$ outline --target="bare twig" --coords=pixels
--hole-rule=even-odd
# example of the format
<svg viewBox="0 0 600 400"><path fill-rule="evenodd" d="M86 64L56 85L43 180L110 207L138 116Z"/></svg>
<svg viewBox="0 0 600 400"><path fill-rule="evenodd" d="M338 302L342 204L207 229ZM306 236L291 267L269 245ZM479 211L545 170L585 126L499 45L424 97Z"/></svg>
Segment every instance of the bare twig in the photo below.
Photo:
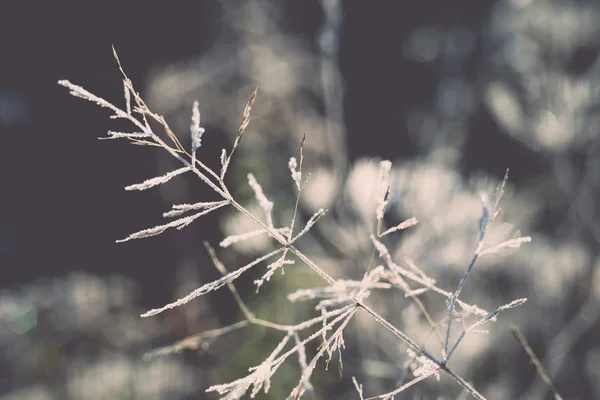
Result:
<svg viewBox="0 0 600 400"><path fill-rule="evenodd" d="M516 339L526 352L534 366L538 374L542 380L549 388L552 392L555 400L562 400L562 398L554 386L550 378L546 372L540 361L527 341L518 326L514 325L511 325L510 329Z"/></svg>

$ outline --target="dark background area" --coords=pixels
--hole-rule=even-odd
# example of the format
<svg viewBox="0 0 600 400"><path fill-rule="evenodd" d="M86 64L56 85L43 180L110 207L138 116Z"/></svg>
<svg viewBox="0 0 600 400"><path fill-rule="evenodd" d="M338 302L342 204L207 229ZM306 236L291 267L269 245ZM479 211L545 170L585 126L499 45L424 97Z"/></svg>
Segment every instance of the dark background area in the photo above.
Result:
<svg viewBox="0 0 600 400"><path fill-rule="evenodd" d="M207 259L199 237L216 243L223 236L216 216L210 216L186 235L170 231L158 238L117 245L114 240L155 222L166 207L158 192L126 193L122 187L156 175L158 150L96 140L110 129L119 130L125 124L109 119L106 110L72 97L57 81L65 78L118 105L122 101L123 85L110 45L115 47L129 77L143 96L152 77L175 63L185 63L219 48L228 37L222 22L242 1L100 1L0 1L0 230L0 287L9 293L19 293L25 287L63 278L76 271L102 277L123 275L136 284L132 301L143 310L172 301L181 278L173 269L187 259ZM572 209L574 192L562 191L543 210L532 226L554 240L573 237L595 256L599 247L596 223L597 178L586 183L587 176L597 176L597 103L590 102L589 114L577 114L572 120L591 121L585 128L589 139L558 150L545 151L509 133L485 102L489 81L504 79L525 100L522 79L511 70L494 64L494 49L502 43L491 33L494 16L506 1L341 1L343 15L338 38L338 66L344 83L343 116L349 164L364 157L379 157L394 160L425 156L434 147L430 143L446 143L461 149L455 166L464 180L483 173L501 180L507 167L511 168L511 182L519 188L530 185L530 191L551 186L565 162L572 167L569 181L577 188L586 186L590 213ZM320 1L277 2L286 34L295 37L309 52L319 55L318 35L326 18ZM597 86L596 75L590 74L600 48L600 37L592 35L556 56L550 44L547 63L569 76L585 78ZM467 84L473 100L468 112L446 113L440 105L440 87L455 79ZM407 56L406 45L420 28L435 29L442 50L431 61L423 62ZM17 368L9 360L0 365L0 397L53 376L53 371L16 378ZM573 394L564 398L592 399L595 393L586 377L570 385L559 378L558 388ZM227 293L211 297L209 308L227 310L216 317L223 323L233 323L235 305ZM599 345L593 331L600 328L596 321L574 348L583 360L591 347ZM437 134L430 137L415 127L422 110L432 110L429 115L438 125ZM574 315L587 301L583 292L573 290L564 315ZM223 134L210 145L216 149L230 145L232 138ZM547 343L539 331L540 341L530 336L536 350L545 353ZM63 344L77 349L81 338L69 337ZM175 328L160 339L167 342L182 332ZM595 2L562 2L552 3L582 7ZM217 276L216 271L201 272L202 280ZM535 379L535 371L524 366L528 378ZM523 99L525 113L533 113L528 102ZM194 187L193 193L202 196L207 191ZM191 363L212 363L203 359ZM493 370L480 372L489 377Z"/></svg>

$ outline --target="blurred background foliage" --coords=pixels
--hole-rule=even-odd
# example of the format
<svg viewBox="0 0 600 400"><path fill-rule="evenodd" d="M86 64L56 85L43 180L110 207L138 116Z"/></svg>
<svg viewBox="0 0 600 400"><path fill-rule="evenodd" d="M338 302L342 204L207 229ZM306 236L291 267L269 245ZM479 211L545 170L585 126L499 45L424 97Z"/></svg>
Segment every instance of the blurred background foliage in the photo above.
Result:
<svg viewBox="0 0 600 400"><path fill-rule="evenodd" d="M375 205L372 198L379 159L392 159L392 205L385 222L391 226L414 215L421 223L385 242L397 258L409 257L448 290L454 289L474 250L481 207L478 191L492 191L510 166L510 179L501 217L490 233L490 242L500 242L520 231L534 240L514 254L484 258L478 264L460 298L489 309L523 296L530 299L523 307L503 314L486 335L466 339L451 365L490 399L539 399L552 397L507 326L518 324L565 400L600 398L600 274L599 270L600 118L600 3L594 0L395 1L317 0L180 1L171 3L152 1L54 2L6 0L0 3L0 170L3 188L0 212L0 399L200 399L208 386L236 378L265 358L276 341L272 333L253 326L202 344L199 349L146 361L143 356L149 350L203 331L239 321L241 314L227 289L153 318L141 319L139 313L164 304L218 276L202 244L253 228L246 220L226 211L208 216L184 230L116 246L113 240L158 223L171 204L213 199L202 183L181 176L153 192L127 193L121 188L179 167L160 150L95 140L110 130L128 129L101 109L68 96L55 82L65 78L116 104L122 104L122 83L110 46L115 45L127 73L152 109L163 115L187 146L192 101L198 100L206 133L198 157L217 167L221 148L232 146L247 98L257 85L259 89L250 124L229 176L234 195L248 205L254 201L245 176L252 171L275 206L276 221L289 222L295 199L287 164L306 132L305 168L312 176L300 204L304 220L321 206L331 211L299 245L334 277L360 278L369 264ZM407 375L405 347L361 315L348 332L343 376L340 380L337 365L315 376L313 399L357 398L349 377L356 376L370 396L394 389ZM260 269L239 282L239 289L251 309L262 318L291 323L308 318L312 310L288 302L285 295L298 288L322 284L299 263L271 279L256 296L252 281L261 275ZM436 352L430 326L401 293L383 292L369 300L394 324ZM269 249L272 244L261 238L218 253L230 271ZM452 382L424 381L406 393L404 399L466 398ZM298 378L298 365L288 365L276 376L268 398L285 398ZM423 297L436 322L443 318L445 303L438 297Z"/></svg>

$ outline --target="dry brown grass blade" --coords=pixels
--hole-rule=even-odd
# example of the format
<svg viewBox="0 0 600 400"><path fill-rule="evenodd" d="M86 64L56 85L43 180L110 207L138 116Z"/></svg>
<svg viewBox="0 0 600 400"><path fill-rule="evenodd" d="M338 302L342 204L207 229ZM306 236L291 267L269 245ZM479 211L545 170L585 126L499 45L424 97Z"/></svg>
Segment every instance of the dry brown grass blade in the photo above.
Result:
<svg viewBox="0 0 600 400"><path fill-rule="evenodd" d="M241 298L235 286L232 282L228 282L227 285L228 289L230 290L242 312L247 320L251 321L255 318L252 312L250 311ZM228 275L228 271L221 261L219 260L213 247L206 241L204 241L205 248L206 248L213 263L219 272L224 276Z"/></svg>
<svg viewBox="0 0 600 400"><path fill-rule="evenodd" d="M173 142L175 144L176 148L179 152L187 153L174 133L170 128L167 123L164 117L159 115L157 119L163 126L165 130L165 131L169 137Z"/></svg>
<svg viewBox="0 0 600 400"><path fill-rule="evenodd" d="M221 159L222 165L221 174L220 178L223 180L227 171L229 165L233 154L238 146L245 131L250 121L250 115L252 107L257 95L258 88L257 86L251 95L249 100L244 110L242 120L240 125L238 134L235 140L230 153L225 159L226 152L223 149L223 155Z"/></svg>
<svg viewBox="0 0 600 400"><path fill-rule="evenodd" d="M149 115L163 126L167 135L175 145L175 151L190 155L187 153L174 133L171 129L163 116L151 112L138 93L134 90L132 82L125 73L115 48L112 45L113 55L124 78L125 83L134 100L137 103L133 110L143 116ZM147 145L150 143L136 143L135 144Z"/></svg>
<svg viewBox="0 0 600 400"><path fill-rule="evenodd" d="M152 146L163 147L158 144L153 142L152 142L144 140L130 139L129 139L132 144L142 146Z"/></svg>
<svg viewBox="0 0 600 400"><path fill-rule="evenodd" d="M123 76L128 82L131 82L125 73L123 69L119 58L115 48L114 45L112 45L113 55Z"/></svg>
<svg viewBox="0 0 600 400"><path fill-rule="evenodd" d="M550 378L547 374L540 361L528 343L518 326L514 325L511 325L510 329L516 339L526 352L535 368L538 374L546 385L550 388L554 396L555 400L562 400L562 398L554 386Z"/></svg>
<svg viewBox="0 0 600 400"><path fill-rule="evenodd" d="M171 345L155 349L143 355L145 360L150 360L162 356L181 352L185 350L196 350L202 348L204 349L221 336L234 331L245 327L249 325L249 321L244 320L224 327L206 331L201 333L189 336Z"/></svg>
<svg viewBox="0 0 600 400"><path fill-rule="evenodd" d="M294 209L293 215L288 236L288 241L292 240L295 221L298 213L299 201L302 189L303 189L304 185L301 185L297 194ZM300 157L298 169L299 173L302 173L303 157L303 151L306 141L306 133L304 133L303 138L301 142L300 149Z"/></svg>
<svg viewBox="0 0 600 400"><path fill-rule="evenodd" d="M240 142L244 132L249 124L250 120L250 115L253 104L256 98L257 94L258 86L252 93L243 113L243 117L240 125L238 135L235 141L230 154L229 153L229 158L230 158Z"/></svg>
<svg viewBox="0 0 600 400"><path fill-rule="evenodd" d="M161 147L163 146L157 143L144 140L140 140L129 138L131 144L141 146L150 146ZM172 150L178 153L182 153L187 154L185 151L177 149Z"/></svg>
<svg viewBox="0 0 600 400"><path fill-rule="evenodd" d="M494 221L495 219L498 215L500 211L499 207L499 203L504 194L504 190L509 176L509 168L507 168L503 179L501 184L498 189L497 189L495 202L492 216L491 221Z"/></svg>

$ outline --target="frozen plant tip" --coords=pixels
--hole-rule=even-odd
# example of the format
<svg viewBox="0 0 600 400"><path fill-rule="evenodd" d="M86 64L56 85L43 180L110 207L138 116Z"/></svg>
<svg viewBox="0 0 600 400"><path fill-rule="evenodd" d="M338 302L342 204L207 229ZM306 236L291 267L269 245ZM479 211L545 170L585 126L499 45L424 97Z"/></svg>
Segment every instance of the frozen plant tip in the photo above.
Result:
<svg viewBox="0 0 600 400"><path fill-rule="evenodd" d="M196 159L196 153L197 149L201 146L201 139L205 129L200 126L200 120L199 103L196 101L194 101L192 113L192 120L190 129L191 135L191 147L192 163L192 167L194 167Z"/></svg>

